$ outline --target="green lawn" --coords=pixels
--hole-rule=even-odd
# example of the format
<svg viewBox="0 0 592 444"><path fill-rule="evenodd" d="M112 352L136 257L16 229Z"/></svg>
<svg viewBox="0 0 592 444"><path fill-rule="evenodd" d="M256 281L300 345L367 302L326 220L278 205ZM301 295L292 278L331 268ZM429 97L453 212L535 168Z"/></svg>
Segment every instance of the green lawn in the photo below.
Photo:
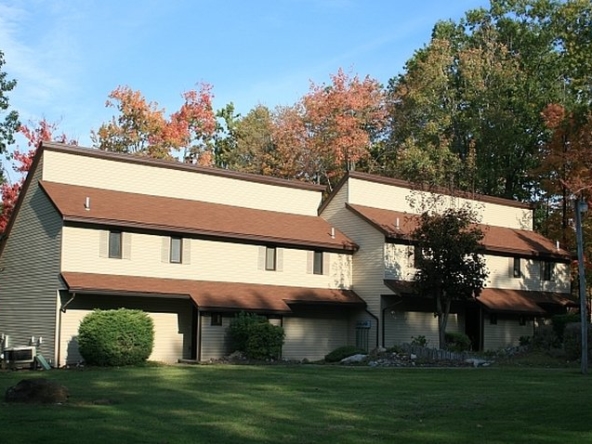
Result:
<svg viewBox="0 0 592 444"><path fill-rule="evenodd" d="M37 406L0 403L0 442L15 443L341 443L592 443L592 376L583 376L575 369L492 368L410 369L328 366L249 366L215 365L69 370L0 372L0 389L2 397L7 388L24 378L45 377L57 380L69 388L72 397L66 405Z"/></svg>

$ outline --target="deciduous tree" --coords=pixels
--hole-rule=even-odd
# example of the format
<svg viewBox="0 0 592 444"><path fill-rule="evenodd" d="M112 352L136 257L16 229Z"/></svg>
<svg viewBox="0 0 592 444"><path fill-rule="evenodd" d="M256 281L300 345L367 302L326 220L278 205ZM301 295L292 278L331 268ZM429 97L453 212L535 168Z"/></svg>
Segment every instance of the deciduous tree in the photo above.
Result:
<svg viewBox="0 0 592 444"><path fill-rule="evenodd" d="M117 108L120 114L101 126L96 132L92 130L91 137L95 146L100 149L164 159L171 159L177 151L183 150L183 158L187 161L209 166L213 164L212 141L216 128L216 120L212 105L211 85L201 84L198 90L191 90L183 93L183 105L167 119L164 109L159 109L157 102L148 102L140 91L135 91L126 86L120 86L110 93L106 106Z"/></svg>
<svg viewBox="0 0 592 444"><path fill-rule="evenodd" d="M385 124L386 114L383 89L379 83L368 76L362 79L356 75L350 76L341 69L331 77L330 85L311 83L310 90L295 106L278 109L275 117L274 140L278 158L287 160L287 164L275 166L281 176L293 176L303 180L325 184L331 189L337 180L348 170L353 170L360 161L368 158L373 141L378 138Z"/></svg>
<svg viewBox="0 0 592 444"><path fill-rule="evenodd" d="M452 302L456 300L468 300L480 294L488 274L483 257L479 252L482 248L481 241L485 235L476 224L476 216L470 209L449 209L440 214L425 212L421 215L418 227L412 232L411 237L418 247L417 251L422 252L416 259L418 269L414 278L414 285L419 293L434 298L435 312L438 318L439 338L439 348L445 348L445 334Z"/></svg>
<svg viewBox="0 0 592 444"><path fill-rule="evenodd" d="M17 131L19 124L17 110L12 110L8 112L9 107L9 102L7 94L8 93L13 90L16 85L16 80L12 79L12 80L7 79L7 73L1 70L5 64L4 55L2 51L0 51L0 117L3 116L3 120L0 120L0 153L5 153L8 145L14 143L13 133Z"/></svg>

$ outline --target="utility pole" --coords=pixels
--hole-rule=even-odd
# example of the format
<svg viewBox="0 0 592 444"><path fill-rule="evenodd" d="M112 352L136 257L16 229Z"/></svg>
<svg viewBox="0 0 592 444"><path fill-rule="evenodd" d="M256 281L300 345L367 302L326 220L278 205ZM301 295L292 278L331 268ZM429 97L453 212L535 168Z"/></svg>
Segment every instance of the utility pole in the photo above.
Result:
<svg viewBox="0 0 592 444"><path fill-rule="evenodd" d="M581 374L587 374L588 368L588 338L587 334L588 320L588 313L586 295L586 286L583 251L583 240L581 214L587 211L588 207L584 200L578 197L574 202L575 210L576 233L577 243L578 266L579 284L579 291L581 318Z"/></svg>

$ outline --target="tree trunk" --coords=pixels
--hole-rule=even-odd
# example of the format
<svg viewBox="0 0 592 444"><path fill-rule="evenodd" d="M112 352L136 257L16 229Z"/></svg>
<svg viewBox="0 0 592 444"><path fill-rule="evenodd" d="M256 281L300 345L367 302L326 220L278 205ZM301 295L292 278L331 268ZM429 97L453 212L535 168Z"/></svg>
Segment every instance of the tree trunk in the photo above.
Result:
<svg viewBox="0 0 592 444"><path fill-rule="evenodd" d="M445 298L445 292L444 295L444 302L442 296L438 296L437 300L438 314L439 344L439 348L442 350L446 349L446 343L445 336L448 319L450 311L451 302L449 298Z"/></svg>

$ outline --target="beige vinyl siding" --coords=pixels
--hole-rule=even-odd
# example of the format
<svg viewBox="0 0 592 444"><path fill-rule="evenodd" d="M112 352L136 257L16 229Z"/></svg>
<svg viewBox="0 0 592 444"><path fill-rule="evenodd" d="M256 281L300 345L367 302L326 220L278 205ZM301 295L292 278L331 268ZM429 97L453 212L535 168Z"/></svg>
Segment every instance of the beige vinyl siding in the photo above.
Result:
<svg viewBox="0 0 592 444"><path fill-rule="evenodd" d="M211 314L208 313L201 316L201 340L200 361L207 361L221 358L229 353L229 338L227 332L227 330L234 316L222 316L222 326L211 326Z"/></svg>
<svg viewBox="0 0 592 444"><path fill-rule="evenodd" d="M323 359L325 355L337 348L348 344L348 318L341 312L329 309L317 310L298 310L297 315L283 316L283 326L285 333L285 341L282 350L282 358L299 360L303 359L314 360Z"/></svg>
<svg viewBox="0 0 592 444"><path fill-rule="evenodd" d="M60 365L70 365L75 364L83 360L78 350L77 338L79 325L83 318L95 308L106 309L116 309L122 307L134 309L140 309L148 313L154 323L154 349L148 360L169 363L176 363L180 359L188 359L191 355L192 306L190 301L183 299L172 299L108 296L77 295L67 308L66 313L61 313Z"/></svg>
<svg viewBox="0 0 592 444"><path fill-rule="evenodd" d="M190 254L190 263L179 264L163 262L163 240L164 236L135 233L131 233L131 260L101 257L99 253L101 230L67 226L64 230L64 253L62 263L63 271L81 272L181 279L186 279L296 286L315 288L350 288L352 284L352 259L350 254L329 253L330 270L328 274L316 275L306 273L308 249L297 249L279 248L282 264L276 271L259 270L259 254L260 246L236 243L184 238L184 257Z"/></svg>
<svg viewBox="0 0 592 444"><path fill-rule="evenodd" d="M411 190L401 187L367 181L361 179L349 178L349 203L384 209L420 214L425 206L442 210L453 206L458 207L469 203L472 208L478 211L481 216L481 223L497 226L528 230L532 230L532 211L528 209L482 202L442 195L436 195L427 192Z"/></svg>
<svg viewBox="0 0 592 444"><path fill-rule="evenodd" d="M520 290L543 291L566 293L570 293L570 284L569 265L562 263L556 263L551 281L543 281L540 272L541 268L540 261L536 259L521 258L521 272L522 276L519 278L513 278L513 257L502 256L485 255L486 266L489 271L489 276L486 282L486 288L499 288Z"/></svg>
<svg viewBox="0 0 592 444"><path fill-rule="evenodd" d="M46 160L44 167L44 180L61 183L119 191L209 202L266 210L315 216L322 197L322 192L254 182L188 171L183 171L161 167L130 163L47 150L43 153Z"/></svg>
<svg viewBox="0 0 592 444"><path fill-rule="evenodd" d="M390 347L404 343L411 343L414 337L423 336L428 340L428 347L439 348L438 319L430 312L404 311L394 311L394 313L385 313L385 347ZM464 333L464 320L460 314L452 313L449 315L446 332L460 332Z"/></svg>
<svg viewBox="0 0 592 444"><path fill-rule="evenodd" d="M527 318L525 325L521 326L519 322L519 316L515 315L503 315L499 314L496 325L491 324L488 316L484 318L483 334L484 342L483 346L484 350L497 350L504 347L519 345L519 338L522 336L532 336L534 331L533 320Z"/></svg>
<svg viewBox="0 0 592 444"><path fill-rule="evenodd" d="M380 298L381 294L391 294L390 290L385 287L383 283L385 272L384 236L375 229L348 210L344 205L348 200L351 178L348 183L344 183L338 192L324 209L320 215L326 220L353 240L360 247L353 257L352 272L353 289L368 305L367 310L376 317L380 318L381 305ZM376 329L381 330L372 316L372 327L369 333L371 349L379 345L376 341ZM361 315L353 322L367 320L367 316Z"/></svg>
<svg viewBox="0 0 592 444"><path fill-rule="evenodd" d="M62 220L38 185L40 170L38 168L25 195L12 230L9 234L3 254L0 260L0 333L10 336L10 346L29 346L32 335L36 338L43 337L43 342L37 349L54 364L56 349L55 335L56 329L57 292L62 286L59 276L59 266Z"/></svg>

